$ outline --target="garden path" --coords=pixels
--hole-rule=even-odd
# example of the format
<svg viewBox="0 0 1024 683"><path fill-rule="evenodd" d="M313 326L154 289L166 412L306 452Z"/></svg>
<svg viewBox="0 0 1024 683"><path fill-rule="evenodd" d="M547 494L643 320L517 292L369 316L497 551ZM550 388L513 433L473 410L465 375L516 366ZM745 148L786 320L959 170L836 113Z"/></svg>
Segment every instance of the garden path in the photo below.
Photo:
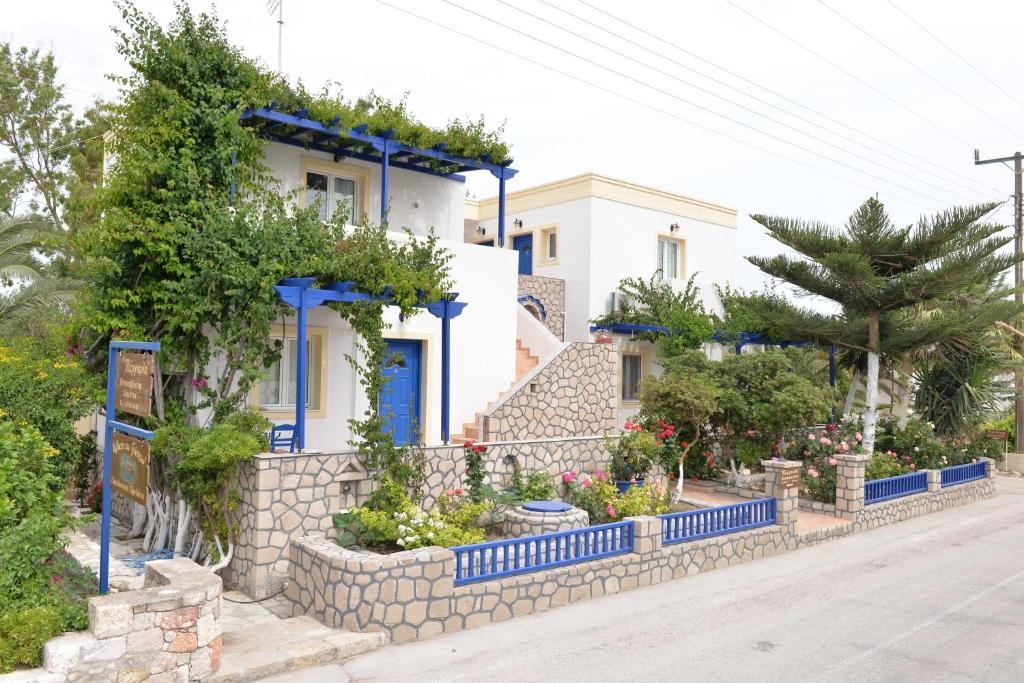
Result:
<svg viewBox="0 0 1024 683"><path fill-rule="evenodd" d="M683 496L684 501L689 500L706 505L709 503L715 505L728 505L750 501L750 499L700 486L692 486L688 487L684 485ZM847 523L840 518L830 514L799 510L797 514L797 522L796 531L800 535L818 530L842 526Z"/></svg>

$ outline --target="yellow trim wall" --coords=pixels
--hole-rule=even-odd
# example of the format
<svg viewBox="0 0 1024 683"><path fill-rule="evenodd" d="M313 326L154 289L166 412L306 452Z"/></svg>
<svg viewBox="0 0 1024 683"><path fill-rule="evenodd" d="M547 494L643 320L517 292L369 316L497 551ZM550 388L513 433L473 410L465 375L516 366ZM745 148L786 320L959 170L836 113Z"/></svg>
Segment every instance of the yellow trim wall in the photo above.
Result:
<svg viewBox="0 0 1024 683"><path fill-rule="evenodd" d="M737 227L737 211L732 208L594 173L586 173L577 176L525 189L506 193L506 215L586 197L598 197L732 228ZM465 220L485 220L497 217L497 196L485 199L466 199Z"/></svg>

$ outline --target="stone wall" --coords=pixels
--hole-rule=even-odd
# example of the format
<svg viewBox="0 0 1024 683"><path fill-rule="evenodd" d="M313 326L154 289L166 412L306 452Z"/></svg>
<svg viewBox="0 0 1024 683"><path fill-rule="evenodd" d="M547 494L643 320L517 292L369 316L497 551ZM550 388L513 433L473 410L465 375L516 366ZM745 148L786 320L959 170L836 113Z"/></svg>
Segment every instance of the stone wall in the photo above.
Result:
<svg viewBox="0 0 1024 683"><path fill-rule="evenodd" d="M227 585L258 598L266 597L281 589L288 570L288 545L290 540L309 535L321 535L332 526L331 513L363 503L373 490L373 483L361 465L356 451L325 454L266 453L258 455L241 467L237 488L241 496L235 515L239 536L232 561L222 572ZM491 485L497 488L510 487L517 462L524 476L536 471L546 471L556 480L561 473L569 470L592 471L608 461L601 436L525 441L514 441L488 444L486 467ZM427 447L424 451L426 487L423 505L428 508L447 490L463 484L466 464L462 445Z"/></svg>
<svg viewBox="0 0 1024 683"><path fill-rule="evenodd" d="M90 598L89 604L90 631L66 634L45 644L43 658L46 671L68 681L150 681L154 683L204 680L219 668L222 639L222 585L220 577L185 558L150 562L146 566L146 577L143 589Z"/></svg>
<svg viewBox="0 0 1024 683"><path fill-rule="evenodd" d="M394 643L422 639L541 611L574 602L680 578L795 549L800 541L795 534L797 487L771 487L778 500L776 525L686 543L663 545L661 520L655 517L633 517L634 537L632 553L494 580L455 586L455 553L447 548L426 548L385 556L343 548L323 537L306 537L291 541L289 580L284 596L291 602L293 615L311 614L327 625L350 630L387 632ZM800 464L786 461L766 465L770 477Z"/></svg>
<svg viewBox="0 0 1024 683"><path fill-rule="evenodd" d="M632 552L603 559L455 587L455 553L447 548L427 548L385 556L343 548L327 538L309 536L291 541L289 581L285 594L294 615L311 614L327 625L351 630L387 633L395 643L426 638L546 610L574 602L677 579L832 540L842 536L994 495L994 480L990 478L867 506L858 512L856 519L801 534L797 533L798 487L781 487L785 470L800 468L799 461L764 461L766 495L776 498L777 516L775 525L694 541L669 545L663 544L661 520L654 517L633 517L634 543Z"/></svg>
<svg viewBox="0 0 1024 683"><path fill-rule="evenodd" d="M564 340L565 298L565 283L562 279L520 274L518 278L518 295L523 296L531 296L538 300L544 307L545 317L542 321L546 328L559 340Z"/></svg>
<svg viewBox="0 0 1024 683"><path fill-rule="evenodd" d="M616 430L617 414L616 392L618 368L618 353L613 345L593 343L572 343L551 360L528 375L498 403L488 408L481 417L483 441L554 438L585 434L606 434Z"/></svg>

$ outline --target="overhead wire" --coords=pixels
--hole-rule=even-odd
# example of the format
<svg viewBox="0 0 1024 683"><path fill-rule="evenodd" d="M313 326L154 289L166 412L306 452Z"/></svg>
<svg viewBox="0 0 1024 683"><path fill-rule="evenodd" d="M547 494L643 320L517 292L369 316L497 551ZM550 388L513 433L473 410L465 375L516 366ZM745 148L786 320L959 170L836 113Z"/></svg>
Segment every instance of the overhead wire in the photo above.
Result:
<svg viewBox="0 0 1024 683"><path fill-rule="evenodd" d="M497 45L465 32L384 0L374 0L374 2L431 25L512 57L595 89L623 100L748 147L782 159L794 164L868 190L874 192L878 188L808 163L725 132L625 94L619 91L599 84L573 73L567 72L516 52L508 52ZM919 202L890 191L886 193L893 198L925 210L931 210Z"/></svg>
<svg viewBox="0 0 1024 683"><path fill-rule="evenodd" d="M923 32L929 36L985 80L1020 107L1024 110L1024 102L1018 99L1011 93L1005 89L968 60L961 54L936 35L903 9L897 5L891 0L886 0L890 6L891 6L908 20L919 28Z"/></svg>
<svg viewBox="0 0 1024 683"><path fill-rule="evenodd" d="M684 103L690 106L772 139L873 179L940 203L946 203L946 199L937 197L859 168L821 153L815 150L762 129L687 99L677 94L646 82L633 76L573 52L565 48L532 35L515 27L463 6L451 0L440 0L444 3L529 39L620 77Z"/></svg>
<svg viewBox="0 0 1024 683"><path fill-rule="evenodd" d="M950 190L944 187L911 175L899 169L876 160L842 145L837 144L744 104L728 98L700 85L679 77L656 66L638 59L554 22L521 8L506 0L496 0L501 4L532 18L633 62L724 102L760 117L820 143L830 146L852 156L942 192L946 192L968 201L976 201L976 199ZM544 4L565 12L571 16L575 15L545 0L539 0ZM723 82L706 75L699 71L695 72L727 87L731 87ZM739 91L743 94L774 107L771 103ZM818 125L808 119L794 115L812 125ZM639 46L639 44L624 38L622 39ZM862 145L855 140L849 139L855 144ZM915 170L931 173L915 167Z"/></svg>
<svg viewBox="0 0 1024 683"><path fill-rule="evenodd" d="M586 0L575 1L670 48L710 66L741 81L773 95L801 109L838 125L844 128L939 170L946 174L961 178L987 190L1001 191L998 188L988 186L971 176L957 172L840 120L826 113L817 110L798 100L709 60L636 24L630 22ZM592 22L587 22L613 35L620 35ZM962 188L976 191L961 183ZM841 134L830 131L837 135ZM826 130L831 130L822 126Z"/></svg>
<svg viewBox="0 0 1024 683"><path fill-rule="evenodd" d="M1019 136L1018 132L1014 131L980 107L918 65L869 31L865 29L851 19L828 4L823 0L815 0L822 6L890 53L973 109L1001 127L1014 136Z"/></svg>
<svg viewBox="0 0 1024 683"><path fill-rule="evenodd" d="M785 39L854 80L951 138L971 148L971 143L886 93L872 84L846 69L834 61L828 58L754 14L733 0L723 0L728 4Z"/></svg>

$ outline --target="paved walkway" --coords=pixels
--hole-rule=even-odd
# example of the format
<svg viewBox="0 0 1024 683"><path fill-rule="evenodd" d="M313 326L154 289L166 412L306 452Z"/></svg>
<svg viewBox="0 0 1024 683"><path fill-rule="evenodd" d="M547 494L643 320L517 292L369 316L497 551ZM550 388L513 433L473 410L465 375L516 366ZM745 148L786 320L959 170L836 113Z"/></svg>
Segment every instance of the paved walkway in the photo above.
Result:
<svg viewBox="0 0 1024 683"><path fill-rule="evenodd" d="M418 643L388 647L348 662L275 679L281 681L506 681L700 680L839 681L1024 681L1024 480L999 478L999 497L758 561Z"/></svg>
<svg viewBox="0 0 1024 683"><path fill-rule="evenodd" d="M710 503L717 505L729 505L754 500L730 494L716 491L708 487L694 486L684 487L683 498ZM798 534L802 534L820 529L841 526L846 523L841 519L831 514L825 514L802 510L797 512L797 522L796 529Z"/></svg>

